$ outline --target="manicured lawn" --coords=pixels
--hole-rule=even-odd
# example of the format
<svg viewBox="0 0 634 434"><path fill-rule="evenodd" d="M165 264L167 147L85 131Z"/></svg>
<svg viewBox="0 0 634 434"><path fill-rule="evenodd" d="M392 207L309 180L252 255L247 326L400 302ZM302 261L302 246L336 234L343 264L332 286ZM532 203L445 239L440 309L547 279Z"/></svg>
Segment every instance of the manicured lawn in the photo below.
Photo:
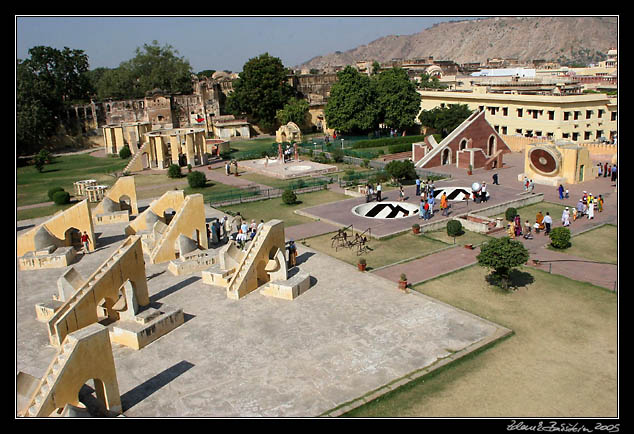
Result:
<svg viewBox="0 0 634 434"><path fill-rule="evenodd" d="M574 256L580 257L599 262L605 262L615 264L618 262L618 228L613 225L604 225L599 227L572 237L570 241L571 247L564 249L556 249L557 252L565 253Z"/></svg>
<svg viewBox="0 0 634 434"><path fill-rule="evenodd" d="M322 190L314 192L308 193L298 195L298 203L291 205L287 205L283 203L281 198L277 198L219 207L222 211L234 213L239 212L247 220L255 219L257 222L261 219L265 221L273 219L280 219L284 221L285 227L289 227L295 225L315 221L312 219L301 216L294 213L295 210L341 200L350 198L342 194L336 193L329 190Z"/></svg>
<svg viewBox="0 0 634 434"><path fill-rule="evenodd" d="M520 288L509 293L491 286L484 280L489 271L476 265L416 286L417 291L512 329L514 334L484 350L464 358L347 414L353 417L617 417L618 406L617 352L618 348L617 295L593 285L523 267L514 274Z"/></svg>
<svg viewBox="0 0 634 434"><path fill-rule="evenodd" d="M356 247L348 248L342 247L336 248L332 246L332 238L337 232L333 232L304 240L303 244L355 266L360 258L366 259L368 271L407 259L418 257L449 247L446 243L428 237L420 234L416 235L411 232L407 232L390 238L378 240L368 236L368 249L358 256Z"/></svg>
<svg viewBox="0 0 634 434"><path fill-rule="evenodd" d="M39 173L34 166L16 167L16 196L17 206L36 204L50 201L47 195L48 189L59 186L72 195L74 191L74 182L87 179L95 179L99 185L113 185L116 179L109 174L123 169L127 164L129 160L122 160L117 157L100 158L91 156L87 154L79 154L56 157L52 163L44 166L43 172Z"/></svg>

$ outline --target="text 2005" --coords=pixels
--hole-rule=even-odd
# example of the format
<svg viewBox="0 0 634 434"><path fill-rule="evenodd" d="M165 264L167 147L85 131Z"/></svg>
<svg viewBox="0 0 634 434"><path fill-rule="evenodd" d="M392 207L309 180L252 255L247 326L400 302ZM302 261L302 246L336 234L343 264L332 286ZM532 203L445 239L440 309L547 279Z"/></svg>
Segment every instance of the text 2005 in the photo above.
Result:
<svg viewBox="0 0 634 434"><path fill-rule="evenodd" d="M605 425L601 423L597 423L594 428L595 430L599 431L603 431L607 432L612 433L620 432L620 424L617 424Z"/></svg>

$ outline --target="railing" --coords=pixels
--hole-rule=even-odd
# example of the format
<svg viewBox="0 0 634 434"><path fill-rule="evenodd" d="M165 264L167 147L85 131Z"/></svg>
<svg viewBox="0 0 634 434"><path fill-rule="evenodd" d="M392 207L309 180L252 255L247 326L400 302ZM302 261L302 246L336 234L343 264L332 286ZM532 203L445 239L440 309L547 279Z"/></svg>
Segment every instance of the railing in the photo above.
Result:
<svg viewBox="0 0 634 434"><path fill-rule="evenodd" d="M230 205L269 199L274 198L281 197L285 189L275 188L264 189L257 187L249 187L247 188L215 195L208 197L208 201L211 206ZM289 188L293 190L296 194L306 193L323 190L328 188L328 184L327 180L318 180L314 181L303 181L303 184L289 184Z"/></svg>

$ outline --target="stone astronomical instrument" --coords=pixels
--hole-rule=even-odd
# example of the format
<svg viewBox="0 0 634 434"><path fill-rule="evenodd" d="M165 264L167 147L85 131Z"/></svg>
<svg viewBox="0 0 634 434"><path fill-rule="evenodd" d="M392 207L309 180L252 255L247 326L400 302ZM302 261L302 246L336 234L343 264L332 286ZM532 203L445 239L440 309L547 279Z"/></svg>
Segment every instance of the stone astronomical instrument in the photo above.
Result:
<svg viewBox="0 0 634 434"><path fill-rule="evenodd" d="M544 176L554 176L559 174L562 158L560 153L554 148L542 146L538 146L530 150L528 156L530 167L537 173Z"/></svg>

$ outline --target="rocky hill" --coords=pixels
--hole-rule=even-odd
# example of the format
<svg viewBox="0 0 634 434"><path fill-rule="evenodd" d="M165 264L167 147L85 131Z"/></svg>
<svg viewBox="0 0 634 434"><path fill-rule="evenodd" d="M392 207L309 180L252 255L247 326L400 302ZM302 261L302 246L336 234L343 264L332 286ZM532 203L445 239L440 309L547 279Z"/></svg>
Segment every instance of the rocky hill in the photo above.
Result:
<svg viewBox="0 0 634 434"><path fill-rule="evenodd" d="M357 61L374 61L385 62L395 58L408 59L432 56L436 60L450 60L459 64L471 62L485 63L488 58L517 59L521 62L536 60L557 61L564 65L576 63L583 64L603 60L608 49L617 47L618 39L618 17L567 17L499 17L448 22L437 24L416 34L399 36L391 35L344 52L338 52L316 57L295 68L321 68L332 66L353 64Z"/></svg>

